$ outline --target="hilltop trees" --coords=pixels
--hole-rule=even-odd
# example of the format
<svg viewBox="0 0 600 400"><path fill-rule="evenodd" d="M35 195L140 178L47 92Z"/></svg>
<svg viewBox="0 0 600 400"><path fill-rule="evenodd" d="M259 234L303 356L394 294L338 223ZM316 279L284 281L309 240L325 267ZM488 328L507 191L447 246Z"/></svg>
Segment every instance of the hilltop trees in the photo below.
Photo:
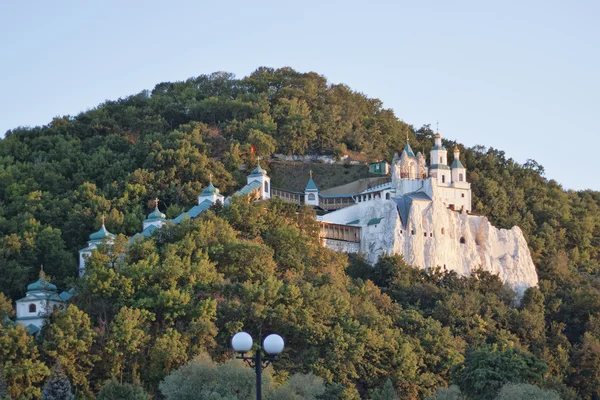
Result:
<svg viewBox="0 0 600 400"><path fill-rule="evenodd" d="M226 72L203 75L180 82L161 82L153 90L102 104L76 116L57 117L46 126L11 130L0 143L0 371L13 398L37 398L52 366L59 363L78 396L102 389L101 396L145 396L158 393L159 383L199 354L207 353L215 362L228 360L230 335L244 328L255 335L272 330L281 333L289 344L274 372L275 385L297 374L314 374L325 382L323 398L394 397L418 399L457 382L469 396L479 396L466 371L490 372L500 365L505 380L539 383L568 394L567 385L582 396L593 396L598 384L598 320L600 313L600 193L564 191L559 184L543 177L543 167L530 159L522 166L499 150L478 146L460 149L473 189L473 212L486 215L494 225L507 228L518 224L526 236L540 277L539 288L527 290L519 306L514 293L496 277L479 271L473 277L411 268L399 257L385 256L372 268L358 257L349 257L321 248L313 210L275 200L257 205L236 197L227 208L216 207L196 220L159 229L153 237L129 244L129 237L138 231L156 196L169 219L191 206L210 179L228 196L245 180L246 169L275 151L288 154L360 152L367 160L388 159L402 147L407 134L414 148L431 149L434 134L428 125L417 130L396 118L381 102L317 74L262 67L241 80ZM75 287L77 294L66 311L56 312L36 340L5 320L30 281L36 280L40 265L61 289ZM77 280L76 254L98 227L104 214L108 228L119 236L110 250L103 245L89 257L86 276ZM499 383L487 375L485 386L499 389ZM279 389L292 397L299 392L290 386ZM453 386L444 395L459 395Z"/></svg>

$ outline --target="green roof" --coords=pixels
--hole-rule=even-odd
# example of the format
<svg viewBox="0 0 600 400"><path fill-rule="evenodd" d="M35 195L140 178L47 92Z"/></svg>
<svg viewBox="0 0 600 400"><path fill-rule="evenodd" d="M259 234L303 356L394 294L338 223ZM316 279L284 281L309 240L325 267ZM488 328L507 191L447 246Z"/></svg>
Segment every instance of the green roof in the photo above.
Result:
<svg viewBox="0 0 600 400"><path fill-rule="evenodd" d="M368 226L377 224L384 218L372 218L374 219L370 219L367 224Z"/></svg>
<svg viewBox="0 0 600 400"><path fill-rule="evenodd" d="M54 285L48 282L45 278L41 277L37 280L38 281L32 283L27 286L27 291L57 291L57 287Z"/></svg>
<svg viewBox="0 0 600 400"><path fill-rule="evenodd" d="M434 164L429 167L430 170L435 169L441 169L448 170L451 168L444 164Z"/></svg>
<svg viewBox="0 0 600 400"><path fill-rule="evenodd" d="M305 188L305 191L318 191L318 188L311 176Z"/></svg>
<svg viewBox="0 0 600 400"><path fill-rule="evenodd" d="M465 168L458 158L455 158L451 166L451 168Z"/></svg>
<svg viewBox="0 0 600 400"><path fill-rule="evenodd" d="M259 189L262 185L260 181L255 180L249 183L235 193L235 195L247 195L254 191L255 190Z"/></svg>
<svg viewBox="0 0 600 400"><path fill-rule="evenodd" d="M116 236L115 235L109 232L106 228L104 224L103 223L101 227L97 232L90 234L89 239L93 241L97 241L102 240L106 238L113 238Z"/></svg>
<svg viewBox="0 0 600 400"><path fill-rule="evenodd" d="M160 220L164 220L166 219L166 215L159 211L158 207L155 207L155 210L151 213L148 216L146 220L147 221Z"/></svg>
<svg viewBox="0 0 600 400"><path fill-rule="evenodd" d="M262 168L261 168L259 164L255 169L251 171L250 176L254 176L258 175L262 176L263 175L267 175L267 172Z"/></svg>
<svg viewBox="0 0 600 400"><path fill-rule="evenodd" d="M443 146L439 146L435 145L432 149L433 150L445 150L447 149Z"/></svg>
<svg viewBox="0 0 600 400"><path fill-rule="evenodd" d="M415 158L415 155L408 141L408 139L404 148L404 149L409 157Z"/></svg>
<svg viewBox="0 0 600 400"><path fill-rule="evenodd" d="M202 195L208 195L217 194L219 193L219 189L218 189L214 186L213 185L211 181L208 186L203 190Z"/></svg>
<svg viewBox="0 0 600 400"><path fill-rule="evenodd" d="M346 225L358 225L360 222L360 220L352 220L354 221L347 222Z"/></svg>

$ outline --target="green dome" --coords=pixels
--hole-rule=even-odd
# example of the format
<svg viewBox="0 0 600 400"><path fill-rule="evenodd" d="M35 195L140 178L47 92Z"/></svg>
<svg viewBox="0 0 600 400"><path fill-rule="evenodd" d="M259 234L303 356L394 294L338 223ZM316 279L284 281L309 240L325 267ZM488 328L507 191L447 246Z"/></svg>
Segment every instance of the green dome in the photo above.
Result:
<svg viewBox="0 0 600 400"><path fill-rule="evenodd" d="M113 238L116 236L115 235L109 232L106 228L104 224L103 224L99 230L97 232L93 233L89 236L90 240L102 240L106 238Z"/></svg>
<svg viewBox="0 0 600 400"><path fill-rule="evenodd" d="M219 193L219 189L218 189L210 182L208 186L203 190L202 195L210 195L217 194Z"/></svg>
<svg viewBox="0 0 600 400"><path fill-rule="evenodd" d="M158 210L158 207L156 207L154 211L148 215L147 220L162 220L166 219L166 215L162 213Z"/></svg>
<svg viewBox="0 0 600 400"><path fill-rule="evenodd" d="M41 277L36 281L37 282L32 283L27 286L27 291L57 291L57 287L54 285L45 280L45 278Z"/></svg>
<svg viewBox="0 0 600 400"><path fill-rule="evenodd" d="M262 169L260 165L259 165L253 170L252 171L250 175L265 175L267 174L266 170Z"/></svg>

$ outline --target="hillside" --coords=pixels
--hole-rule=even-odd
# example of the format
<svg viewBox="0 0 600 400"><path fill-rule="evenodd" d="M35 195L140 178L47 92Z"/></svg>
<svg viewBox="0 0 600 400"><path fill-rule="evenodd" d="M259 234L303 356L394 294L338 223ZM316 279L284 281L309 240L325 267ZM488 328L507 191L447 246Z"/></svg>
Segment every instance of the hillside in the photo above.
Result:
<svg viewBox="0 0 600 400"><path fill-rule="evenodd" d="M237 330L246 329L254 335L277 332L286 337L286 352L274 367L276 383L295 373L313 373L324 379L328 398L376 398L389 379L400 398L422 398L453 382L472 399L486 398L467 377L485 364L500 365L501 381L524 382L559 391L564 398L590 398L600 385L600 191L566 192L558 183L543 176L543 168L532 160L521 166L499 150L459 145L473 190L473 213L487 216L494 225L508 228L516 224L524 231L540 279L539 288L529 289L520 305L498 278L482 273L468 279L442 273L429 275L406 266L400 257L383 257L372 269L361 259L338 254L320 246L312 212L272 200L266 204L248 204L241 199L178 227L168 227L125 252L127 238L140 230L143 219L154 207L153 198L160 197L160 209L170 218L189 208L210 179L224 194L232 194L246 178L241 165L255 165L257 156L265 157L276 152L287 154L360 152L368 159L391 159L409 135L413 148L430 149L434 134L427 126L416 129L400 120L377 99L372 99L341 84L331 84L321 75L285 69L261 68L242 80L224 72L198 76L183 82L161 82L152 90L104 104L75 116L57 117L46 126L13 129L0 142L0 293L0 322L5 318L43 266L46 276L61 289L75 286L78 292L67 312L57 313L37 341L6 322L0 329L0 370L14 398L37 398L52 366L59 363L80 397L93 396L108 379L134 383L157 396L161 380L199 354L208 353L216 362L230 358L229 339ZM369 175L364 166L272 164L273 185L302 189L311 167L323 189ZM94 253L86 277L77 280L77 252L100 225L104 214L108 230L120 236L113 250ZM478 383L493 395L501 384L490 376Z"/></svg>

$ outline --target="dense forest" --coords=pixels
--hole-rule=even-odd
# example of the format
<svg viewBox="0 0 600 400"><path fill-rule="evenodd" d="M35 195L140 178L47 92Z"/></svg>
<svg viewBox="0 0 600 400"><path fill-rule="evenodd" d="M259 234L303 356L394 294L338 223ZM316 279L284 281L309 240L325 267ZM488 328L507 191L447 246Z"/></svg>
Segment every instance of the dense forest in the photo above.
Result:
<svg viewBox="0 0 600 400"><path fill-rule="evenodd" d="M495 276L480 272L470 277L411 268L398 256L385 256L373 267L360 258L336 253L320 245L313 210L274 200L258 203L237 196L228 207L216 206L196 219L162 227L153 237L128 245L159 196L161 210L171 218L195 204L197 194L211 181L228 195L245 182L246 168L264 156L263 168L269 169L269 154L360 154L368 160L387 159L403 147L407 134L414 149L428 153L435 135L427 125L415 130L378 101L313 73L300 73L290 69L260 68L242 80L221 72L172 83L160 83L152 90L104 104L75 116L58 117L44 127L11 129L0 143L0 398L62 398L55 393L71 393L77 398L250 399L252 395L252 371L231 360L230 337L243 328L255 337L276 331L286 339L286 349L265 378L266 396L273 399L506 399L597 398L600 388L600 191L565 191L558 183L544 177L544 168L531 159L522 166L497 149L459 145L473 190L473 212L487 216L496 227L520 226L526 236L540 277L539 287L528 289L521 300ZM37 337L6 320L13 317L14 301L23 296L28 283L37 280L42 264L46 278L62 289L75 288L77 293L66 310L55 312ZM84 278L77 279L77 252L100 224L104 214L107 228L118 236L115 246L92 253Z"/></svg>

